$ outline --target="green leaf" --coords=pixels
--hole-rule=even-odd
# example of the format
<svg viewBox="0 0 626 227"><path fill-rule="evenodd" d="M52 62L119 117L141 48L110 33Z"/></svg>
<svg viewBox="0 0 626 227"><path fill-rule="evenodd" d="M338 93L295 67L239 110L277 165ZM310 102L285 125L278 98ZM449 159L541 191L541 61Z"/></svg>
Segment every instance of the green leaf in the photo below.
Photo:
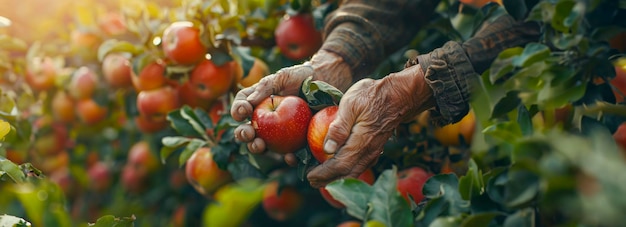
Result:
<svg viewBox="0 0 626 227"><path fill-rule="evenodd" d="M521 55L514 57L512 61L513 65L517 67L527 67L531 65L536 62L544 60L550 56L550 51L548 47L542 44L538 43L528 43L525 47Z"/></svg>
<svg viewBox="0 0 626 227"><path fill-rule="evenodd" d="M503 5L506 10L511 16L517 20L524 20L528 11L528 8L526 4L525 0L505 0L501 2L503 3Z"/></svg>
<svg viewBox="0 0 626 227"><path fill-rule="evenodd" d="M493 108L493 110L490 118L493 119L498 118L510 112L518 106L520 105L521 101L522 100L518 97L520 92L516 91L510 91L508 92L507 92L506 96L501 99L497 102Z"/></svg>
<svg viewBox="0 0 626 227"><path fill-rule="evenodd" d="M521 207L527 205L538 195L539 191L539 177L529 171L521 170L517 171L509 171L509 181L505 188L505 205L512 208Z"/></svg>
<svg viewBox="0 0 626 227"><path fill-rule="evenodd" d="M205 143L207 142L197 139L192 139L187 145L180 155L179 158L179 166L182 167L186 162L193 154L198 149L207 144Z"/></svg>
<svg viewBox="0 0 626 227"><path fill-rule="evenodd" d="M235 181L238 181L243 179L252 178L262 179L266 177L259 169L254 166L248 161L248 157L239 155L238 154L233 161L229 163L227 168L230 173Z"/></svg>
<svg viewBox="0 0 626 227"><path fill-rule="evenodd" d="M459 191L459 181L456 174L439 174L432 177L428 179L424 186L422 191L425 197L433 199L442 198L444 204L439 213L445 212L450 215L456 215L467 212L469 209L469 201L463 200Z"/></svg>
<svg viewBox="0 0 626 227"><path fill-rule="evenodd" d="M298 163L297 170L297 174L300 180L305 180L307 172L309 168L318 164L317 160L314 158L311 152L308 148L304 148L299 150L295 152L296 157L300 160Z"/></svg>
<svg viewBox="0 0 626 227"><path fill-rule="evenodd" d="M533 8L526 19L528 21L534 21L548 23L552 21L553 16L555 12L555 5L548 1L541 1L533 7Z"/></svg>
<svg viewBox="0 0 626 227"><path fill-rule="evenodd" d="M89 224L89 226L98 227L130 227L134 226L135 217L134 215L130 217L116 217L112 215L106 215L97 219L96 223L92 224Z"/></svg>
<svg viewBox="0 0 626 227"><path fill-rule="evenodd" d="M484 190L485 185L483 181L482 172L478 167L474 159L470 159L468 163L468 169L467 173L459 178L459 193L461 194L461 198L465 200L469 200L473 197L483 194L485 189Z"/></svg>
<svg viewBox="0 0 626 227"><path fill-rule="evenodd" d="M194 113L197 118L198 122L200 122L204 129L210 129L214 128L213 121L207 112L201 108L195 108L194 111ZM215 118L216 122L220 120Z"/></svg>
<svg viewBox="0 0 626 227"><path fill-rule="evenodd" d="M97 54L98 61L102 62L107 54L115 52L122 52L129 53L133 55L141 53L142 50L131 43L127 41L112 39L108 39L102 43L98 49Z"/></svg>
<svg viewBox="0 0 626 227"><path fill-rule="evenodd" d="M303 97L308 103L311 108L316 110L320 110L327 106L338 105L343 94L340 90L325 82L317 80L313 81L312 77L308 77L302 84L302 91Z"/></svg>
<svg viewBox="0 0 626 227"><path fill-rule="evenodd" d="M179 133L183 136L189 137L202 137L205 133L205 131L199 131L197 127L202 128L199 124L190 114L191 111L188 106L183 107L183 108L169 112L167 116L167 120L170 121L172 127ZM185 107L187 107L188 112L185 112ZM192 119L193 123L189 120Z"/></svg>
<svg viewBox="0 0 626 227"><path fill-rule="evenodd" d="M14 163L9 160L2 157L0 157L0 177L6 174L9 177L16 183L21 183L25 181L26 180L26 176L24 173L17 164Z"/></svg>
<svg viewBox="0 0 626 227"><path fill-rule="evenodd" d="M575 0L561 0L556 3L555 8L555 13L552 18L551 22L551 26L556 30L563 33L570 33L570 30L573 24L573 21L571 21L570 17L572 13L573 9L576 4Z"/></svg>
<svg viewBox="0 0 626 227"><path fill-rule="evenodd" d="M211 147L211 152L213 156L213 159L217 164L220 169L226 170L229 162L229 158L231 157L231 153L238 148L233 144L221 144L221 143Z"/></svg>
<svg viewBox="0 0 626 227"><path fill-rule="evenodd" d="M5 214L1 214L3 215L0 215L0 226L5 226L10 227L8 226L21 227L28 227L32 226L32 224L22 218ZM0 18L1 20L1 16Z"/></svg>
<svg viewBox="0 0 626 227"><path fill-rule="evenodd" d="M533 210L533 208L528 208L526 209L520 210L511 215L508 216L505 220L503 226L506 227L529 226L533 226L535 223L535 214Z"/></svg>
<svg viewBox="0 0 626 227"><path fill-rule="evenodd" d="M258 206L263 199L263 193L265 186L261 180L257 179L248 178L237 182L225 185L215 193L215 202L208 203L203 212L202 218L203 226L242 226L251 214Z"/></svg>
<svg viewBox="0 0 626 227"><path fill-rule="evenodd" d="M189 125L191 125L194 130L195 130L196 134L201 135L199 136L205 137L206 132L206 128L204 126L201 122L199 118L195 115L195 111L190 107L186 105L179 110L182 117L188 121Z"/></svg>
<svg viewBox="0 0 626 227"><path fill-rule="evenodd" d="M410 226L412 222L412 214L409 205L397 190L397 170L394 165L394 168L383 171L376 181L373 186L373 194L368 204L372 211L369 220L376 220L385 224L385 226Z"/></svg>
<svg viewBox="0 0 626 227"><path fill-rule="evenodd" d="M465 218L461 224L460 226L464 227L485 226L490 226L490 224L493 220L495 218L503 215L502 213L494 212L486 212L488 213L483 213L475 214Z"/></svg>
<svg viewBox="0 0 626 227"><path fill-rule="evenodd" d="M519 125L515 122L506 121L504 122L498 122L492 125L486 127L482 132L493 137L505 142L515 141L523 136Z"/></svg>
<svg viewBox="0 0 626 227"><path fill-rule="evenodd" d="M168 157L179 148L186 144L190 142L191 140L190 138L178 136L174 136L170 137L169 136L167 137L163 137L160 142L164 145L161 149L160 154L160 158L162 163L165 163Z"/></svg>
<svg viewBox="0 0 626 227"><path fill-rule="evenodd" d="M28 45L26 42L22 40L8 35L4 35L0 34L0 50L13 51L18 51L22 52L28 50ZM0 17L0 25L2 22L1 23L2 20L0 15ZM2 27L1 24L0 27Z"/></svg>
<svg viewBox="0 0 626 227"><path fill-rule="evenodd" d="M513 47L515 48L510 48L503 51L497 57L492 64L489 74L489 81L493 84L502 78L507 74L513 71L514 67L512 63L515 57L523 53L524 48L518 47Z"/></svg>
<svg viewBox="0 0 626 227"><path fill-rule="evenodd" d="M456 227L460 225L462 220L461 217L447 216L437 217L432 223L430 223L429 227Z"/></svg>
<svg viewBox="0 0 626 227"><path fill-rule="evenodd" d="M584 49L580 47L581 42L585 40L584 36L579 34L575 34L557 33L551 37L552 44L557 48L563 50L567 50L573 48L575 48Z"/></svg>
<svg viewBox="0 0 626 227"><path fill-rule="evenodd" d="M374 192L374 188L366 183L360 180L351 178L347 178L334 181L328 184L325 187L333 198L337 200L346 206L347 213L356 218L360 220L364 220L367 214L368 204L371 197Z"/></svg>
<svg viewBox="0 0 626 227"><path fill-rule="evenodd" d="M520 130L521 130L523 136L529 136L533 134L533 130L534 130L532 123L531 117L528 110L525 105L520 105L518 106L517 117L517 122L520 126Z"/></svg>

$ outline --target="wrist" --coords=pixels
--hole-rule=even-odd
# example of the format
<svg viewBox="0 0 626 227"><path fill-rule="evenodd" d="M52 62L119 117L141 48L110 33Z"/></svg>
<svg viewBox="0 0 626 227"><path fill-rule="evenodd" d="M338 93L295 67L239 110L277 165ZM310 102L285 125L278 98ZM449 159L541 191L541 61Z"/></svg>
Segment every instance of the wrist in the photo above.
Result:
<svg viewBox="0 0 626 227"><path fill-rule="evenodd" d="M399 111L401 121L404 122L411 120L417 115L422 112L435 107L436 103L432 90L426 82L422 69L420 65L414 65L403 70L389 75L381 80L382 86L387 87L381 90L389 92L386 95L395 99L389 101L403 108Z"/></svg>
<svg viewBox="0 0 626 227"><path fill-rule="evenodd" d="M348 63L344 61L342 57L332 52L327 51L323 50L319 50L311 59L309 62L305 63L311 66L314 70L313 79L323 81L328 83L334 86L344 92L349 88L353 81L353 75L350 67Z"/></svg>

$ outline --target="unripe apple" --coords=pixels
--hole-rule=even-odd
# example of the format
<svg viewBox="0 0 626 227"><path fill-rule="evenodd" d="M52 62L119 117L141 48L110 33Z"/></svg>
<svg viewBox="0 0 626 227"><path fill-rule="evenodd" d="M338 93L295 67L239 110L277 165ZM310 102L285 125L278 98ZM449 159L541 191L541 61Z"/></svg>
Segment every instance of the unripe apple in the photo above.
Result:
<svg viewBox="0 0 626 227"><path fill-rule="evenodd" d="M235 77L232 71L230 64L225 64L218 66L214 64L212 60L204 59L192 70L189 80L189 82L192 86L197 96L207 101L211 102L225 94L229 91L234 81Z"/></svg>
<svg viewBox="0 0 626 227"><path fill-rule="evenodd" d="M289 16L280 22L275 31L275 41L282 54L288 58L294 60L302 60L312 56L322 45L322 37L320 32L315 27L312 15L308 13L303 13L295 15Z"/></svg>
<svg viewBox="0 0 626 227"><path fill-rule="evenodd" d="M407 169L402 170L397 173L398 178L397 185L397 189L407 202L410 202L409 195L413 198L413 200L417 203L424 199L424 195L422 193L422 189L427 180L433 175L420 167L412 167Z"/></svg>
<svg viewBox="0 0 626 227"><path fill-rule="evenodd" d="M283 186L280 191L278 181L273 181L267 184L264 190L263 195L263 199L262 204L265 211L269 217L278 221L284 221L290 218L299 211L302 205L303 201L303 196L292 186Z"/></svg>
<svg viewBox="0 0 626 227"><path fill-rule="evenodd" d="M268 149L279 154L285 154L294 152L306 145L306 137L308 125L312 115L312 113L306 101L296 96L280 96L272 95L264 100L256 106L253 112L251 123L255 130L258 137L264 140Z"/></svg>
<svg viewBox="0 0 626 227"><path fill-rule="evenodd" d="M161 122L166 121L166 117L169 112L176 109L180 107L177 91L170 87L163 87L153 90L141 91L137 97L137 104L138 110L141 115L154 122Z"/></svg>
<svg viewBox="0 0 626 227"><path fill-rule="evenodd" d="M334 156L334 155L325 153L323 149L324 145L324 141L328 131L329 127L332 122L336 117L338 106L330 106L324 108L313 115L311 119L308 127L307 136L307 140L310 150L312 154L318 161L318 162L322 163Z"/></svg>
<svg viewBox="0 0 626 227"><path fill-rule="evenodd" d="M192 186L200 193L208 197L216 190L220 187L226 184L233 179L228 171L220 169L216 162L213 159L213 155L210 148L206 147L202 147L195 151L190 158L186 161L185 171L187 179Z"/></svg>
<svg viewBox="0 0 626 227"><path fill-rule="evenodd" d="M332 197L332 195L324 188L326 187L320 187L319 190L323 198L332 206L339 209L344 208L345 208L345 205L340 202ZM375 181L375 177L373 171L370 169L368 169L360 175L357 179L362 181L370 185L372 185Z"/></svg>

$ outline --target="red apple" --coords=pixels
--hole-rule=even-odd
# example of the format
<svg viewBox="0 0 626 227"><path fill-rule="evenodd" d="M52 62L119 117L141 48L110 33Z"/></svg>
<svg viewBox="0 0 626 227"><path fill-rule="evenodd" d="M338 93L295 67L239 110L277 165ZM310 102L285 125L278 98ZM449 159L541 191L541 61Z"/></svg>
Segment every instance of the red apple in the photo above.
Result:
<svg viewBox="0 0 626 227"><path fill-rule="evenodd" d="M200 30L194 26L190 21L178 21L171 24L165 29L162 38L162 47L166 56L176 64L191 65L196 63L205 58L207 51L207 49L201 41L200 36Z"/></svg>
<svg viewBox="0 0 626 227"><path fill-rule="evenodd" d="M197 107L201 108L205 110L208 110L212 103L211 100L206 100L202 98L199 97L196 93L192 84L188 81L177 87L177 88L181 105L187 105L193 108L197 108Z"/></svg>
<svg viewBox="0 0 626 227"><path fill-rule="evenodd" d="M212 60L204 59L192 70L189 80L197 96L209 102L211 102L225 94L229 91L234 81L235 77L230 64L224 64L220 66L215 65Z"/></svg>
<svg viewBox="0 0 626 227"><path fill-rule="evenodd" d="M319 190L323 198L332 206L339 209L344 208L345 208L345 205L340 202L332 197L332 196L324 187L320 187ZM375 181L375 177L373 171L370 169L368 169L360 175L357 179L358 179L370 185L372 185Z"/></svg>
<svg viewBox="0 0 626 227"><path fill-rule="evenodd" d="M139 113L151 121L156 122L161 122L166 121L166 117L169 112L176 109L180 107L177 91L172 88L168 87L163 87L153 90L141 91L137 97L137 105Z"/></svg>
<svg viewBox="0 0 626 227"><path fill-rule="evenodd" d="M311 56L322 46L322 35L315 27L312 15L308 13L300 14L289 16L280 22L275 31L275 41L280 50L280 52L288 58L294 60L302 60Z"/></svg>
<svg viewBox="0 0 626 227"><path fill-rule="evenodd" d="M626 155L626 122L624 122L619 125L617 130L614 132L613 137L619 148L621 148L624 152Z"/></svg>
<svg viewBox="0 0 626 227"><path fill-rule="evenodd" d="M98 21L98 26L102 32L103 31L106 35L112 36L115 36L123 34L127 31L126 22L125 22L123 17L120 13L114 12L107 12L107 13L100 17Z"/></svg>
<svg viewBox="0 0 626 227"><path fill-rule="evenodd" d="M290 218L299 211L303 203L303 196L292 186L286 185L279 191L278 181L271 181L265 188L263 194L263 199L262 204L265 211L269 217L278 221L284 221Z"/></svg>
<svg viewBox="0 0 626 227"><path fill-rule="evenodd" d="M616 98L616 102L620 103L624 101L624 96L622 95L626 95L626 58L619 58L614 64L616 75L610 82L611 85L615 87L621 94L614 90L613 92L614 92Z"/></svg>
<svg viewBox="0 0 626 227"><path fill-rule="evenodd" d="M308 144L313 156L321 163L322 163L331 158L334 155L325 153L323 149L325 137L326 137L329 127L332 122L336 117L338 106L330 106L321 110L314 115L313 116L309 124L307 135L307 140Z"/></svg>
<svg viewBox="0 0 626 227"><path fill-rule="evenodd" d="M122 170L121 182L125 190L132 193L137 193L141 192L147 188L147 183L149 179L149 175L157 170L159 166L159 162L157 157L151 150L149 144L145 141L141 141L136 143L130 148L127 159L127 162Z"/></svg>
<svg viewBox="0 0 626 227"><path fill-rule="evenodd" d="M361 227L362 225L362 223L357 221L352 220L350 221L345 221L336 226L337 227Z"/></svg>
<svg viewBox="0 0 626 227"><path fill-rule="evenodd" d="M94 93L97 87L98 81L97 75L93 71L87 67L83 66L76 70L72 76L69 86L70 93L74 98L78 100L87 99L91 97Z"/></svg>
<svg viewBox="0 0 626 227"><path fill-rule="evenodd" d="M423 186L426 182L432 175L425 170L419 167L412 167L398 172L397 189L407 202L410 202L409 195L413 198L413 200L417 203L424 199L424 195L422 194L422 190Z"/></svg>
<svg viewBox="0 0 626 227"><path fill-rule="evenodd" d="M264 100L254 108L251 122L256 131L257 137L263 139L268 149L280 154L285 154L294 152L306 145L306 139L307 129L312 113L306 101L296 96L278 96L272 95Z"/></svg>
<svg viewBox="0 0 626 227"><path fill-rule="evenodd" d="M135 124L139 130L140 131L148 134L157 132L164 129L169 125L169 121L154 121L146 117L147 116L137 115L134 120Z"/></svg>
<svg viewBox="0 0 626 227"><path fill-rule="evenodd" d="M103 120L107 117L108 112L108 108L97 103L92 99L86 99L82 100L79 100L76 107L78 117L82 122L86 124L91 125L95 124Z"/></svg>
<svg viewBox="0 0 626 227"><path fill-rule="evenodd" d="M129 59L124 53L110 53L103 58L102 65L102 73L104 78L109 85L115 88L127 87L132 85L131 70Z"/></svg>
<svg viewBox="0 0 626 227"><path fill-rule="evenodd" d="M217 164L213 159L213 155L210 148L206 147L202 147L195 151L186 163L185 170L186 176L190 184L200 193L206 196L210 196L215 190L231 181L232 177L228 171L220 169Z"/></svg>
<svg viewBox="0 0 626 227"><path fill-rule="evenodd" d="M91 182L89 186L96 192L105 192L110 187L112 183L111 168L110 166L103 162L97 162L89 168L87 172Z"/></svg>
<svg viewBox="0 0 626 227"><path fill-rule="evenodd" d="M132 83L136 90L136 91L140 91L151 90L163 87L169 82L165 75L166 71L165 70L165 65L162 61L158 60L146 65L140 72L137 76L131 69L131 79Z"/></svg>
<svg viewBox="0 0 626 227"><path fill-rule="evenodd" d="M73 99L63 90L58 90L55 94L52 99L51 104L51 108L52 114L56 120L58 120L64 123L70 123L76 121L76 115L75 111L76 105Z"/></svg>
<svg viewBox="0 0 626 227"><path fill-rule="evenodd" d="M55 85L56 78L59 72L58 65L53 58L48 57L40 58L39 57L33 59L27 66L27 70L25 74L25 79L28 84L32 88L36 91L41 91L50 89L54 87Z"/></svg>

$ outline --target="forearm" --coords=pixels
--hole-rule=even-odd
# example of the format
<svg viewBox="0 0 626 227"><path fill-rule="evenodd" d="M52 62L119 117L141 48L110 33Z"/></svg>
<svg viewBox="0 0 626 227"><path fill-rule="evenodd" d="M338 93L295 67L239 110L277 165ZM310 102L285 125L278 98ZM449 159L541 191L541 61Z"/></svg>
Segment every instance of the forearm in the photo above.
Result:
<svg viewBox="0 0 626 227"><path fill-rule="evenodd" d="M406 44L429 19L440 0L356 0L352 1L346 0L342 6L327 17L326 25L324 29L324 35L325 41L321 49L339 55L351 67L352 82L369 75L386 57Z"/></svg>

